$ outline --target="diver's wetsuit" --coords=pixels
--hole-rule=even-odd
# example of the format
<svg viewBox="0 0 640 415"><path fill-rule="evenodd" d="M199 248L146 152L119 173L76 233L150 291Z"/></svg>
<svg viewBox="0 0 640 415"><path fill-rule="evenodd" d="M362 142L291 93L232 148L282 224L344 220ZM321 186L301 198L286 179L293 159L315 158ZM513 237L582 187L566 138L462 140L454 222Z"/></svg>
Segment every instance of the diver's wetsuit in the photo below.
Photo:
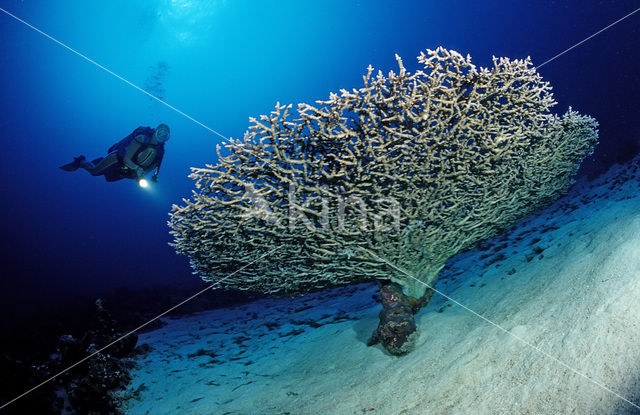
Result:
<svg viewBox="0 0 640 415"><path fill-rule="evenodd" d="M80 162L79 167L84 169L94 176L104 175L106 180L110 182L126 178L135 179L149 172L155 168L154 178L157 177L164 153L164 143L155 141L153 137L154 129L147 127L139 127L118 143L109 148L109 153L106 157L97 159L90 162L84 161Z"/></svg>

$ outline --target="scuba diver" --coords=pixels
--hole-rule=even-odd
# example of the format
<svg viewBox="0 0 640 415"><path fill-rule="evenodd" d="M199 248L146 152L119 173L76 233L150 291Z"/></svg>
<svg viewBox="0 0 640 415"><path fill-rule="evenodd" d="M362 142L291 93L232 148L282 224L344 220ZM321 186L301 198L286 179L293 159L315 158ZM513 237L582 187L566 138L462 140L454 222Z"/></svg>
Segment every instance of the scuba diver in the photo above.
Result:
<svg viewBox="0 0 640 415"><path fill-rule="evenodd" d="M110 182L125 179L135 179L140 183L144 175L155 169L151 180L156 183L164 152L164 145L170 135L169 127L161 122L155 129L148 127L139 127L126 137L108 149L108 155L88 162L84 156L74 157L74 161L60 167L64 171L74 171L80 168L87 170L91 175L96 176L104 175L106 181Z"/></svg>

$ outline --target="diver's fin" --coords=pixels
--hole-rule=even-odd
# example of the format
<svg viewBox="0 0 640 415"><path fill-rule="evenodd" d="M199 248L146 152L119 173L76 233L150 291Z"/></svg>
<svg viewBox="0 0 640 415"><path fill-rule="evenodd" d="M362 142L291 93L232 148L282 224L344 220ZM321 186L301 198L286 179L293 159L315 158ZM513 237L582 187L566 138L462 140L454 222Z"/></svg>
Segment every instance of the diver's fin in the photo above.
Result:
<svg viewBox="0 0 640 415"><path fill-rule="evenodd" d="M59 167L61 169L65 171L69 171L69 172L77 170L79 167L76 162L72 162Z"/></svg>
<svg viewBox="0 0 640 415"><path fill-rule="evenodd" d="M85 160L85 156L82 155L78 157L74 157L74 161L70 163L60 166L60 169L71 172L72 171L76 171L81 165Z"/></svg>

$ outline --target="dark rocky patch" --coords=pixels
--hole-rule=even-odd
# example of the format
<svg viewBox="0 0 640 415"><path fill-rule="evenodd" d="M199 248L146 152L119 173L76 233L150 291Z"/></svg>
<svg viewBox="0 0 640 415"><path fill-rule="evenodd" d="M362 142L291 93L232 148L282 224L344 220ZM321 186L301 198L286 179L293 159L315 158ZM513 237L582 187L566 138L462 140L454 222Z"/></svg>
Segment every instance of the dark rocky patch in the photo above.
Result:
<svg viewBox="0 0 640 415"><path fill-rule="evenodd" d="M306 319L304 320L291 320L291 323L295 325L306 325L313 328L317 328L322 326L323 324L317 322L311 319Z"/></svg>
<svg viewBox="0 0 640 415"><path fill-rule="evenodd" d="M538 255L542 253L542 252L546 249L539 246L534 246L532 250L532 252L535 254L533 255Z"/></svg>
<svg viewBox="0 0 640 415"><path fill-rule="evenodd" d="M281 339L283 337L296 336L301 334L305 332L305 329L294 329L286 333L280 334Z"/></svg>
<svg viewBox="0 0 640 415"><path fill-rule="evenodd" d="M313 305L307 305L294 309L293 313L297 313L313 308Z"/></svg>
<svg viewBox="0 0 640 415"><path fill-rule="evenodd" d="M103 309L109 310L108 317L96 308L96 298L78 297L63 303L44 303L29 309L11 309L12 318L0 319L0 405L7 402L116 339L118 334L124 334L138 327L202 289L206 285L194 279L193 283L150 287L137 290L122 288L106 293L102 298ZM136 348L137 336L131 335L104 351L3 409L2 414L36 415L73 414L118 414L118 404L114 392L124 387L128 381L128 372L134 363L129 358L143 356L152 350L147 344ZM256 297L242 293L209 290L173 311L168 317L186 315L201 311L253 301ZM165 323L158 319L143 327L140 332L161 328Z"/></svg>
<svg viewBox="0 0 640 415"><path fill-rule="evenodd" d="M488 266L493 264L499 261L502 261L506 259L506 257L503 252L499 254L495 255L491 260L487 261L486 265Z"/></svg>
<svg viewBox="0 0 640 415"><path fill-rule="evenodd" d="M246 336L237 336L233 338L233 342L238 345L245 342L249 340L251 340L251 338Z"/></svg>

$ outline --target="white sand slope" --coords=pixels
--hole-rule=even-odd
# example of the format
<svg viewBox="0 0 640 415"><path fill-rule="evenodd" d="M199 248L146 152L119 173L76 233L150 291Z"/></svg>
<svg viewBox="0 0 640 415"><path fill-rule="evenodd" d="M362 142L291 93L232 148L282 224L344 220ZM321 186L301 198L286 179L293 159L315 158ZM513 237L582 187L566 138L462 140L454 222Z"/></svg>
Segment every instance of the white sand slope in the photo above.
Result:
<svg viewBox="0 0 640 415"><path fill-rule="evenodd" d="M376 326L380 306L371 299L377 288L373 283L331 290L295 299L265 300L237 308L212 311L177 320L169 320L166 327L140 337L155 350L141 359L129 392L138 391L128 402L130 415L195 414L525 414L640 414L640 410L604 388L605 387L640 406L640 158L616 169L595 182L576 186L568 196L501 236L451 260L435 288L507 331L499 328L437 294L417 318L420 334L416 350L404 357L389 356L380 346L366 347L366 340Z"/></svg>

